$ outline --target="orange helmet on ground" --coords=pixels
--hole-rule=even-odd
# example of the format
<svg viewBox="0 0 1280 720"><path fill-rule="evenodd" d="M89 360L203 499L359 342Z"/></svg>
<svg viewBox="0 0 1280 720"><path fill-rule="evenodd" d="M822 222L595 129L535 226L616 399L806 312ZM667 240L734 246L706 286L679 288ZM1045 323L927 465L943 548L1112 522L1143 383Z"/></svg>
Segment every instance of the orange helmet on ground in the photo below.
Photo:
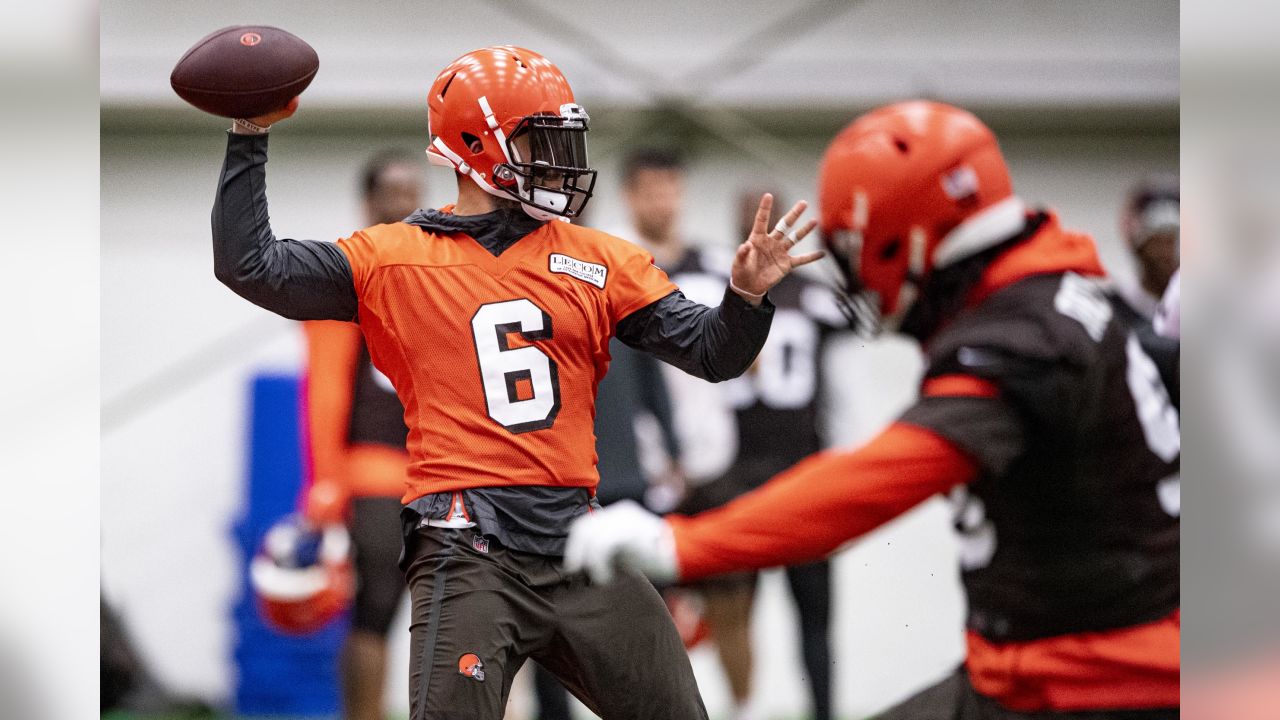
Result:
<svg viewBox="0 0 1280 720"><path fill-rule="evenodd" d="M881 107L858 118L838 134L825 153L819 176L820 228L824 243L839 263L857 303L855 309L899 323L912 306L933 273L1015 236L1025 225L1025 207L1013 193L1009 174L993 132L971 113L949 105L926 101L909 101Z"/></svg>
<svg viewBox="0 0 1280 720"><path fill-rule="evenodd" d="M539 219L578 217L591 196L596 174L588 165L585 138L589 116L575 101L567 80L556 66L536 52L512 46L494 46L469 52L449 64L433 82L428 99L430 129L432 138L427 154L433 163L451 167L497 197L517 199L529 214Z"/></svg>
<svg viewBox="0 0 1280 720"><path fill-rule="evenodd" d="M250 579L261 614L268 624L282 632L295 635L308 634L319 630L342 613L352 600L354 589L350 536L344 526L335 524L317 528L293 515L277 523L266 533L260 550L250 563Z"/></svg>

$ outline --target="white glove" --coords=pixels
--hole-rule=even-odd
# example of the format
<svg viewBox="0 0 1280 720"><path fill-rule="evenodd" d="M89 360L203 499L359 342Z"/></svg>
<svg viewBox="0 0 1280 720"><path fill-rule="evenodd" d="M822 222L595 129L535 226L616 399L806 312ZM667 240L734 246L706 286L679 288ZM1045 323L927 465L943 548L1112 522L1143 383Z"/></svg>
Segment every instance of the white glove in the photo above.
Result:
<svg viewBox="0 0 1280 720"><path fill-rule="evenodd" d="M657 582L672 582L678 577L674 536L670 526L659 517L645 510L634 501L626 500L579 518L571 524L565 552L565 567L570 572L585 571L595 583L607 583L613 579L616 564L633 567Z"/></svg>

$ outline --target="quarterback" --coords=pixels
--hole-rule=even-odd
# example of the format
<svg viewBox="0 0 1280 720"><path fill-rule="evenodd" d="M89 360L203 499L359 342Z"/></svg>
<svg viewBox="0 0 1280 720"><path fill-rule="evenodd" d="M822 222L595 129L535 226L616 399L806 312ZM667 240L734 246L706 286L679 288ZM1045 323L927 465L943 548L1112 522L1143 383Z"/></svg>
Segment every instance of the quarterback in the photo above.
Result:
<svg viewBox="0 0 1280 720"><path fill-rule="evenodd" d="M687 580L729 571L793 564L821 557L939 493L951 493L961 540L960 563L968 604L966 663L948 678L887 713L884 718L942 720L1001 718L1177 718L1179 698L1179 418L1154 364L1129 326L1118 318L1098 282L1105 275L1091 238L1063 228L1054 213L1025 207L1015 194L994 134L970 113L940 103L910 102L881 107L852 122L830 145L820 171L820 223L824 242L845 271L853 314L887 323L921 340L928 362L918 402L861 449L816 453L748 495L698 516L659 519L635 507L615 506L575 522L566 553L567 565L606 580L622 562L663 578Z"/></svg>
<svg viewBox="0 0 1280 720"><path fill-rule="evenodd" d="M797 224L805 204L797 203L771 232L766 226L773 198L762 197L755 227L734 256L731 286L717 309L688 301L640 247L598 231L561 221L579 216L592 194L596 172L588 165L585 138L589 119L557 67L539 54L509 45L468 52L443 70L429 89L430 159L457 173L457 203L361 230L335 243L278 239L270 228L265 193L268 127L294 113L297 103L265 116L233 122L212 217L216 277L243 298L288 318L358 321L374 365L389 378L404 406L409 467L401 517L405 545L402 561L412 596L411 718L501 718L515 672L530 657L551 671L591 709L606 718L706 718L684 648L656 591L637 573L600 587L563 570L561 560L570 520L593 511L597 477L593 424L596 386L608 368L611 336L709 381L729 380L747 369L768 335L773 309L766 293L795 267L820 258L821 252L790 256L788 250L817 224Z"/></svg>

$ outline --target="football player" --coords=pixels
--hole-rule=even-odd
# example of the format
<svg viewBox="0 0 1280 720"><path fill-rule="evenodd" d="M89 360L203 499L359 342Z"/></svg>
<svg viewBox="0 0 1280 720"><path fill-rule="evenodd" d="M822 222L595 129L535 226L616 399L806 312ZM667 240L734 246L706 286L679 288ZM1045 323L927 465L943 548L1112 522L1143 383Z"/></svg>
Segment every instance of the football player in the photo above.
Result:
<svg viewBox="0 0 1280 720"><path fill-rule="evenodd" d="M1098 284L1105 274L1091 238L1063 228L1054 212L1027 208L1015 194L994 134L975 117L958 108L934 102L906 102L877 109L853 121L830 145L819 173L823 241L846 273L854 314L901 330L923 342L928 362L917 403L860 449L817 453L748 495L699 516L658 518L634 506L615 506L575 522L566 553L567 569L586 569L598 581L612 576L619 562L665 579L686 579L820 558L939 493L950 493L955 502L963 581L968 598L967 659L952 675L883 715L887 718L1177 718L1179 698L1179 419L1152 361L1127 323L1120 320Z"/></svg>
<svg viewBox="0 0 1280 720"><path fill-rule="evenodd" d="M713 305L723 294L727 282L721 261L710 251L694 246L683 233L679 223L686 193L685 168L676 152L654 147L640 147L629 153L623 163L623 194L630 224L618 234L635 240L690 298ZM675 618L681 617L685 607L701 621L685 632L687 644L709 631L733 701L732 720L751 720L752 657L749 624L756 574L746 572L723 575L663 590ZM694 377L669 372L673 393L673 408L678 418L687 473L686 494L677 508L683 513L721 503L712 500L723 488L722 478L739 450L735 415L724 389L743 377L715 386ZM781 308L776 309L771 338L778 327ZM770 295L776 304L781 284ZM755 202L751 207L754 222Z"/></svg>
<svg viewBox="0 0 1280 720"><path fill-rule="evenodd" d="M692 484L679 512L693 513L720 506L823 447L820 429L821 356L834 330L847 325L830 290L798 273L789 275L770 292L776 308L769 339L749 371L717 387L693 378L678 378L677 405L697 421L690 452L699 455L704 477ZM639 149L624 161L624 192L635 236L676 283L692 296L698 291L709 301L723 294L726 280L713 254L690 246L678 229L678 214L683 196L684 169L677 155L656 149ZM697 594L733 699L735 720L755 718L752 696L753 651L750 628L758 573L746 570L691 582L687 591ZM830 564L825 559L786 568L787 579L798 609L804 662L816 720L830 719ZM761 192L741 192L735 230L749 233ZM716 398L705 397L709 388Z"/></svg>
<svg viewBox="0 0 1280 720"><path fill-rule="evenodd" d="M1137 264L1136 283L1116 283L1112 291L1120 303L1118 310L1133 324L1150 323L1159 302L1179 264L1180 188L1177 176L1155 175L1143 179L1129 191L1121 216L1121 228L1126 242Z"/></svg>
<svg viewBox="0 0 1280 720"><path fill-rule="evenodd" d="M1143 179L1130 190L1121 214L1122 233L1137 265L1137 278L1133 281L1115 280L1109 284L1108 294L1121 318L1132 326L1140 341L1157 366L1175 404L1180 401L1180 344L1176 337L1166 337L1154 327L1157 322L1163 322L1160 316L1161 299L1169 290L1179 265L1180 221L1180 189L1178 177L1170 175L1153 175Z"/></svg>
<svg viewBox="0 0 1280 720"><path fill-rule="evenodd" d="M268 128L296 111L297 99L276 113L233 122L212 216L216 278L250 301L289 318L358 321L374 365L389 378L404 406L410 461L401 517L405 541L403 560L412 600L410 697L413 718L501 718L514 674L528 657L548 668L595 713L612 718L706 718L686 654L661 600L646 579L632 572L621 582L599 587L563 570L561 558L570 520L593 511L597 477L592 427L596 386L608 368L611 336L698 376L719 381L739 375L749 366L767 336L773 309L765 294L794 268L820 258L821 252L791 256L788 251L817 224L798 222L805 203L797 203L772 231L766 225L773 198L762 197L752 234L738 248L731 270L731 286L716 309L688 301L640 248L605 233L560 221L578 216L591 196L596 173L587 162L585 135L590 120L558 68L539 54L503 45L468 52L443 70L429 89L430 159L456 172L457 203L358 231L336 243L277 239L269 225L265 191Z"/></svg>
<svg viewBox="0 0 1280 720"><path fill-rule="evenodd" d="M409 458L404 448L408 430L404 423L404 410L387 378L372 365L357 324L319 319L304 324L307 352L304 408L310 482L303 496L303 514L312 524L346 523L353 545L356 585L350 632L344 643L341 662L343 717L349 720L383 720L383 690L387 658L387 636L405 590L403 574L396 568L400 549L399 512ZM360 174L365 224L370 225L399 222L420 207L423 188L421 166L410 157L387 151L372 158Z"/></svg>

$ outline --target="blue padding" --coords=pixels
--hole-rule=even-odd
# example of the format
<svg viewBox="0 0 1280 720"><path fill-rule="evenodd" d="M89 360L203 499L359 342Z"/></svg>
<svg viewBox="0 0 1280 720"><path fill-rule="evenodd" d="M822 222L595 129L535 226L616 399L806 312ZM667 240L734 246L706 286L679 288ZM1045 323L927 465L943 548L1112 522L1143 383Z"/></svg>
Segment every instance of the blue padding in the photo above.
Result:
<svg viewBox="0 0 1280 720"><path fill-rule="evenodd" d="M251 716L331 717L339 713L338 656L349 622L345 616L315 634L299 638L276 633L259 617L248 581L248 564L259 546L263 535L278 519L296 509L302 481L302 467L299 414L300 379L294 375L266 374L255 377L251 386L246 482L243 494L243 513L232 529L240 554L240 591L232 612L235 635L234 657L237 670L235 702L237 714Z"/></svg>

